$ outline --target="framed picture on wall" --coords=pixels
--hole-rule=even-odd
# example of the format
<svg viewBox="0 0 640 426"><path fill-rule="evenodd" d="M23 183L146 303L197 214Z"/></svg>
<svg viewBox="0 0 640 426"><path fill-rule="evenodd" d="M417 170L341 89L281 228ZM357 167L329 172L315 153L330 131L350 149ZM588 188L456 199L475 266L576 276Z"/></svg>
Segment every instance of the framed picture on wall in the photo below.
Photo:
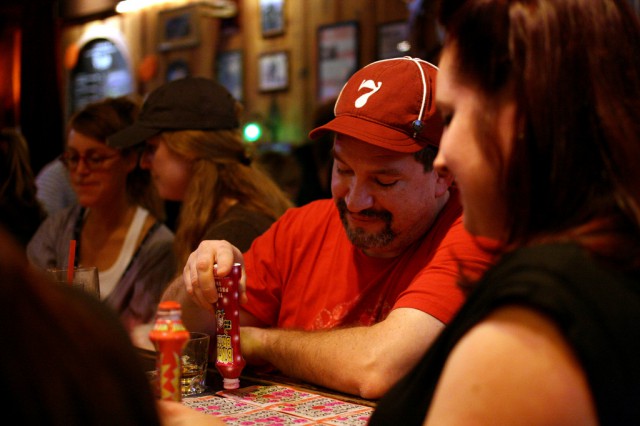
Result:
<svg viewBox="0 0 640 426"><path fill-rule="evenodd" d="M194 4L183 7L171 9L163 10L158 13L158 50L165 51L196 46L200 41L200 33L198 21L197 5Z"/></svg>
<svg viewBox="0 0 640 426"><path fill-rule="evenodd" d="M260 0L260 10L262 33L263 37L268 37L283 34L285 21L284 18L284 4L285 0Z"/></svg>
<svg viewBox="0 0 640 426"><path fill-rule="evenodd" d="M261 54L259 60L259 90L263 92L279 91L287 89L289 85L289 54L285 50Z"/></svg>
<svg viewBox="0 0 640 426"><path fill-rule="evenodd" d="M69 107L67 112L68 116L90 103L100 100L108 96L114 97L132 93L134 89L134 78L129 69L126 57L121 49L111 40L104 38L94 38L87 41L83 46L79 47L75 64L70 71L69 79L68 96Z"/></svg>
<svg viewBox="0 0 640 426"><path fill-rule="evenodd" d="M170 62L167 66L165 81L168 82L179 79L187 77L191 74L189 65L185 59L177 59Z"/></svg>
<svg viewBox="0 0 640 426"><path fill-rule="evenodd" d="M408 39L408 25L407 21L400 21L377 25L377 59L380 60L404 56L407 54L408 46L407 37Z"/></svg>
<svg viewBox="0 0 640 426"><path fill-rule="evenodd" d="M359 61L359 27L357 21L347 21L335 24L320 26L317 35L318 61L318 78L317 87L318 99L322 102L337 97L343 86L353 73L357 72Z"/></svg>
<svg viewBox="0 0 640 426"><path fill-rule="evenodd" d="M241 101L243 98L243 78L242 55L241 50L235 50L218 53L216 61L216 71L217 81L227 89L233 95L235 99Z"/></svg>

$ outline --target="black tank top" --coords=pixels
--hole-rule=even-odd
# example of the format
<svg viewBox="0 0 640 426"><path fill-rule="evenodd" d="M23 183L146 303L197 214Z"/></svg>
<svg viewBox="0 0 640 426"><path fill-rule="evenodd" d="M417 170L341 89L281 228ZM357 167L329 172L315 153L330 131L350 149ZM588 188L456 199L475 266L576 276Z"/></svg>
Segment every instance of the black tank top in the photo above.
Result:
<svg viewBox="0 0 640 426"><path fill-rule="evenodd" d="M623 273L591 259L582 249L572 244L555 244L520 249L506 256L479 282L458 314L441 334L416 367L402 379L380 400L369 425L422 425L445 361L455 345L466 332L498 307L511 304L527 305L553 319L578 357L586 374L595 402L600 425L640 425L640 277L637 273Z"/></svg>

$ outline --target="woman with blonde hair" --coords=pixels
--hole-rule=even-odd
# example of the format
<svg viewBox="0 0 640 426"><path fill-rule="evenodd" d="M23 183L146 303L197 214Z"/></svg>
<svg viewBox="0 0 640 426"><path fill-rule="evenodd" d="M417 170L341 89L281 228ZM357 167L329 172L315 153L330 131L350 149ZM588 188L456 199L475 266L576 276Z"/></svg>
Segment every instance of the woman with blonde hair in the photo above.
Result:
<svg viewBox="0 0 640 426"><path fill-rule="evenodd" d="M223 239L231 242L242 250L247 250L255 237L263 233L292 204L285 193L247 156L243 144L239 118L242 108L224 87L209 79L198 77L190 77L170 82L152 92L144 103L142 111L136 123L109 138L108 143L113 147L131 147L146 141L146 148L141 159L141 167L150 169L156 188L163 199L182 202L176 226L175 251L179 265L184 265L190 253L205 239Z"/></svg>

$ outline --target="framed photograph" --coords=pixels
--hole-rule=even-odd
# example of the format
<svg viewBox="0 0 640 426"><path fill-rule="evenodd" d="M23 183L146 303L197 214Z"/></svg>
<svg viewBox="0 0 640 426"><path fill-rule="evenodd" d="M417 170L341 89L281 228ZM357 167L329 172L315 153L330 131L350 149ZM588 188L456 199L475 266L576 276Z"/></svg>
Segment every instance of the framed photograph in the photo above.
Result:
<svg viewBox="0 0 640 426"><path fill-rule="evenodd" d="M242 55L241 50L236 50L218 53L216 61L216 71L217 81L227 89L233 95L235 99L241 101L243 98L243 78Z"/></svg>
<svg viewBox="0 0 640 426"><path fill-rule="evenodd" d="M264 37L268 37L283 34L284 32L284 0L260 0L260 12L261 18L262 34Z"/></svg>
<svg viewBox="0 0 640 426"><path fill-rule="evenodd" d="M287 89L289 84L289 54L285 51L279 51L262 54L259 58L259 90L265 92L278 91Z"/></svg>
<svg viewBox="0 0 640 426"><path fill-rule="evenodd" d="M168 82L179 79L187 77L191 75L190 68L186 60L182 59L176 59L168 64L166 72L165 81Z"/></svg>
<svg viewBox="0 0 640 426"><path fill-rule="evenodd" d="M346 81L358 70L359 62L359 27L357 21L346 21L341 23L326 25L319 27L317 36L318 58L318 97L321 102L337 97Z"/></svg>
<svg viewBox="0 0 640 426"><path fill-rule="evenodd" d="M191 47L198 45L200 40L200 31L198 23L198 12L197 5L194 4L178 8L159 11L158 18L158 50L163 51Z"/></svg>
<svg viewBox="0 0 640 426"><path fill-rule="evenodd" d="M394 22L378 25L377 30L377 59L380 60L404 56L407 54L408 46L407 40L409 27L407 21L397 21L399 22ZM405 44L407 48L405 50Z"/></svg>

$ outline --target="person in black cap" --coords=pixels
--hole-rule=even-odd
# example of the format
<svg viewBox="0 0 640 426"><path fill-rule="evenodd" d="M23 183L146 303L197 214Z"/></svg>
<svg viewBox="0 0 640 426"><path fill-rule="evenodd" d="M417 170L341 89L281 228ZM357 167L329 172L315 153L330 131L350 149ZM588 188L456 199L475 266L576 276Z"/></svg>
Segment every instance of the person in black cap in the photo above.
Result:
<svg viewBox="0 0 640 426"><path fill-rule="evenodd" d="M246 302L241 308L242 352L250 364L270 364L289 376L367 398L378 398L415 363L465 299L458 282L461 271L472 276L485 270L491 259L463 229L458 194L451 177L441 178L433 169L443 125L435 108L434 91L437 69L433 64L414 58L407 57L378 61L363 67L348 80L335 105L333 119L309 134L314 139L325 133L335 133L333 146L332 199L318 200L288 211L244 253L224 241L204 241L190 257L181 282L174 280L163 296L164 300L171 298L183 303L183 318L188 329L215 333L215 319L211 304L217 299L211 265L216 261L219 275L227 274L233 261L243 262L246 272Z"/></svg>
<svg viewBox="0 0 640 426"><path fill-rule="evenodd" d="M243 145L239 118L243 108L225 88L212 80L200 77L188 77L170 82L154 90L145 101L138 119L134 124L111 136L108 140L109 146L123 148L147 142L141 160L141 167L150 169L157 190L163 199L181 202L175 237L175 251L180 265L184 264L190 253L203 239L226 239L244 250L248 249L254 238L261 234L287 209L292 205L284 192L248 158Z"/></svg>

